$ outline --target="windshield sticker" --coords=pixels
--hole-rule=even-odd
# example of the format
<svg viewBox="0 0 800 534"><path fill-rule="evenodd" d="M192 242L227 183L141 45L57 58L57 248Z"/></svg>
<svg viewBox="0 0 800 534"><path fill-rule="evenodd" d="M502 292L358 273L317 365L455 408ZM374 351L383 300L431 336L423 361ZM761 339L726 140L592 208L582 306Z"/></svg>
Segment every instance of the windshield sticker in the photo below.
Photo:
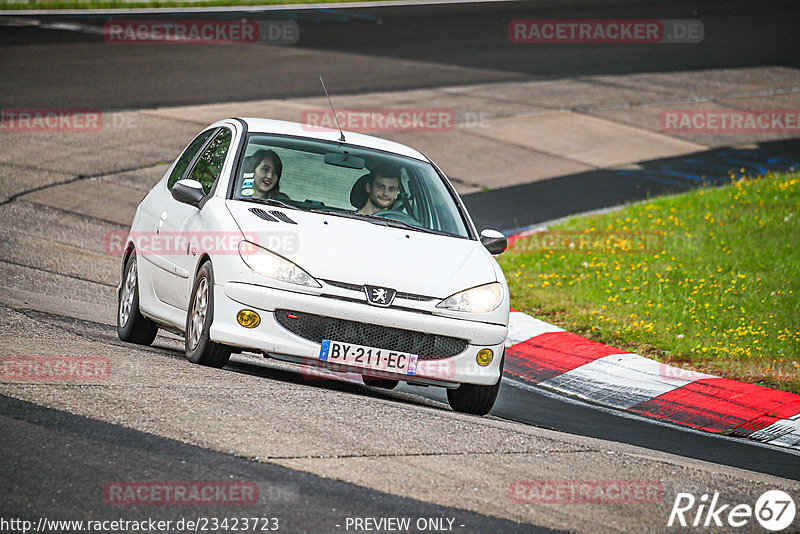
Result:
<svg viewBox="0 0 800 534"><path fill-rule="evenodd" d="M241 188L241 195L246 196L253 196L254 178L254 172L249 173L243 173L243 180Z"/></svg>

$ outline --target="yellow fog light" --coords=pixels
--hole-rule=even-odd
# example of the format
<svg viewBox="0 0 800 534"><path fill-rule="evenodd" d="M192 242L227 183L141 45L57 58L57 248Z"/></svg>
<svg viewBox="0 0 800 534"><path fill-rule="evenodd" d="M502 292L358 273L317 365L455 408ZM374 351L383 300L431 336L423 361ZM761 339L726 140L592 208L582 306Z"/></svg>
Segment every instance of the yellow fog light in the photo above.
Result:
<svg viewBox="0 0 800 534"><path fill-rule="evenodd" d="M486 348L488 349L483 349L478 352L476 357L476 361L479 365L484 367L488 365L492 362L493 358L493 350Z"/></svg>
<svg viewBox="0 0 800 534"><path fill-rule="evenodd" d="M243 309L238 312L237 316L237 320L242 327L249 328L253 328L257 327L260 323L260 316L254 310Z"/></svg>

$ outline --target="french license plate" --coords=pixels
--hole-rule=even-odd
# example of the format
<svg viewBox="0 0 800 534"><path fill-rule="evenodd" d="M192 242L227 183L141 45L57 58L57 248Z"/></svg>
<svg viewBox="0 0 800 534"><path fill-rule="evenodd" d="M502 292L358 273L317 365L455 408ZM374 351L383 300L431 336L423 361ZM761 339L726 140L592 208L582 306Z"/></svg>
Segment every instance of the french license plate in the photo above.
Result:
<svg viewBox="0 0 800 534"><path fill-rule="evenodd" d="M346 343L330 340L323 340L320 351L319 360L331 363L340 364L406 375L415 375L419 355Z"/></svg>

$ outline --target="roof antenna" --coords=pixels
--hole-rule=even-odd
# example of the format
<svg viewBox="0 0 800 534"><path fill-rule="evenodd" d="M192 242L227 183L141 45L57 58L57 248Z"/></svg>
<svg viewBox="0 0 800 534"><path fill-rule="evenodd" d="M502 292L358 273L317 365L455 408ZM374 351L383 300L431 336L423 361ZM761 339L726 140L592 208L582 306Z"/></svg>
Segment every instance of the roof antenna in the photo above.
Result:
<svg viewBox="0 0 800 534"><path fill-rule="evenodd" d="M338 118L335 111L330 98L327 91L323 80L321 76L319 78L322 85L324 91L329 102L335 121L340 132L341 137L340 138L340 142L346 142L345 137L339 124Z"/></svg>

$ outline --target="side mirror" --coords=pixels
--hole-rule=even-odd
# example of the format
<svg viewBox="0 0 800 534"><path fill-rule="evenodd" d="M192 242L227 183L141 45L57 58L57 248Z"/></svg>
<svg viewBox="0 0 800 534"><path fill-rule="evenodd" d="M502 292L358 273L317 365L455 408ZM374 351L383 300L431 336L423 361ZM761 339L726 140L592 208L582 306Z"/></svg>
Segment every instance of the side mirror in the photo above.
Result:
<svg viewBox="0 0 800 534"><path fill-rule="evenodd" d="M198 181L186 179L181 179L175 183L171 191L172 197L177 201L194 207L199 209L200 202L201 202L205 195L202 185Z"/></svg>
<svg viewBox="0 0 800 534"><path fill-rule="evenodd" d="M488 229L486 229L480 232L480 241L489 252L493 255L499 255L507 249L507 238L499 231Z"/></svg>

